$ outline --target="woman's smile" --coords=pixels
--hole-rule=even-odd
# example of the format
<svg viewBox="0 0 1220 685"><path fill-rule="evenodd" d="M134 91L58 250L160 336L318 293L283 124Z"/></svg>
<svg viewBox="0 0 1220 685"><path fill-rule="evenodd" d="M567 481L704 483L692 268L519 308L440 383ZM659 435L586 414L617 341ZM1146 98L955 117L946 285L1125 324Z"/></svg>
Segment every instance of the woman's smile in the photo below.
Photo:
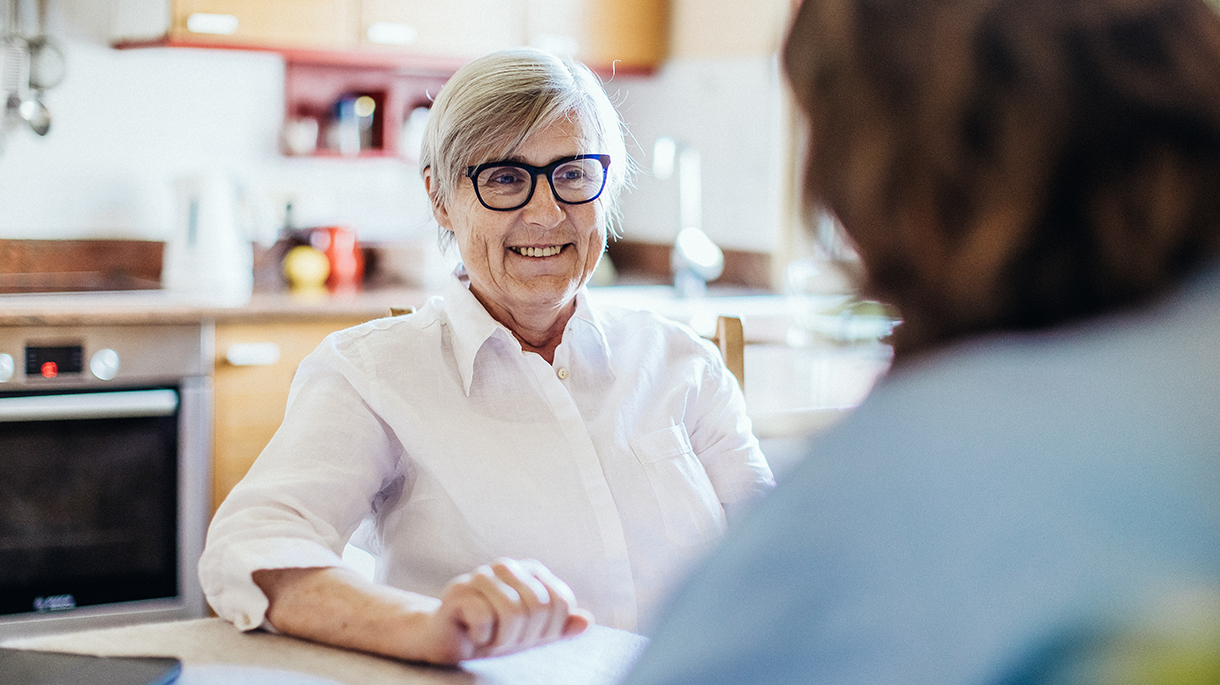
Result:
<svg viewBox="0 0 1220 685"><path fill-rule="evenodd" d="M521 256L535 259L551 257L559 254L568 245L552 245L548 246L524 246L510 247L509 250L516 254Z"/></svg>

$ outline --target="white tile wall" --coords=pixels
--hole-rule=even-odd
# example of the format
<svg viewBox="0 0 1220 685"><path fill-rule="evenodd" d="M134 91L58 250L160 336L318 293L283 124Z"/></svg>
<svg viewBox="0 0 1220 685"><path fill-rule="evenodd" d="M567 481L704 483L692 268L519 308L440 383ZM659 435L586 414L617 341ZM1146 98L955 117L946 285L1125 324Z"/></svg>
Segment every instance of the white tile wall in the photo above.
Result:
<svg viewBox="0 0 1220 685"><path fill-rule="evenodd" d="M773 56L746 56L734 58L678 58L669 61L657 74L646 79L624 79L620 87L616 80L607 84L635 142L632 153L641 168L633 189L623 199L625 237L652 242L672 243L679 229L677 176L662 181L651 174L653 144L659 136L671 136L681 145L698 149L702 162L702 229L722 247L767 252L779 246L783 181L783 101L777 62Z"/></svg>
<svg viewBox="0 0 1220 685"><path fill-rule="evenodd" d="M110 17L104 4L86 0L50 0L50 30L67 48L68 78L44 97L54 116L51 133L42 139L25 130L11 132L0 160L0 238L84 238L107 237L166 239L173 233L174 176L218 169L230 171L258 202L261 235L271 235L278 225L283 202L293 198L298 224L342 223L353 227L365 241L429 240L435 231L415 166L399 160L292 159L279 155L277 141L283 107L283 63L271 53L173 49L112 50L107 43ZM617 77L607 84L638 144L633 152L644 171L624 201L626 235L636 239L669 243L677 232L677 180L660 181L647 174L654 138L666 134L701 150L704 163L704 230L725 247L765 251L777 246L779 233L781 114L779 75L772 56L743 56L718 59L677 57L653 77Z"/></svg>

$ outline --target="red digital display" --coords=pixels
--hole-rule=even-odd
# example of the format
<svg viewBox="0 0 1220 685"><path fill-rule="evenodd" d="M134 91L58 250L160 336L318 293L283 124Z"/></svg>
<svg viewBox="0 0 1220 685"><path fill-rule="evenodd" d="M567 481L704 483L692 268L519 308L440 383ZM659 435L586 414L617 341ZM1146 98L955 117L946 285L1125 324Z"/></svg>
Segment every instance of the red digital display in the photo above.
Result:
<svg viewBox="0 0 1220 685"><path fill-rule="evenodd" d="M25 351L26 355L26 377L40 377L50 379L58 378L62 376L80 374L82 370L84 356L82 346L78 345L59 345L55 346L27 346Z"/></svg>

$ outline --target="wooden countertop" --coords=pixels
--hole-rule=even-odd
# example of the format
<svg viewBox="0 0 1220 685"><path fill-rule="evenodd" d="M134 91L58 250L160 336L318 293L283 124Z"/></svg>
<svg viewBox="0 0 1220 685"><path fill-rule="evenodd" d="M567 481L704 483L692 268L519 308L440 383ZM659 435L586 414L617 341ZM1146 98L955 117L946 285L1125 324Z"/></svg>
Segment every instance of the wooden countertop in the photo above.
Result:
<svg viewBox="0 0 1220 685"><path fill-rule="evenodd" d="M139 624L123 627L5 641L5 647L108 656L171 656L183 662L183 681L201 685L412 685L612 685L623 679L647 644L646 637L596 625L582 635L509 656L468 661L453 669L408 663L258 631L242 633L219 617L166 623Z"/></svg>
<svg viewBox="0 0 1220 685"><path fill-rule="evenodd" d="M158 290L87 293L63 293L0 295L0 326L52 326L131 325L251 322L322 319L372 319L388 315L390 307L421 307L432 293L404 288L371 290L352 293L305 296L284 292L255 293L248 302L237 306L229 306Z"/></svg>
<svg viewBox="0 0 1220 685"><path fill-rule="evenodd" d="M889 346L874 339L849 343L831 340L792 346L786 340L791 329L793 304L783 297L771 295L718 296L685 300L675 298L669 288L660 285L591 288L591 301L603 304L651 309L662 316L686 323L700 334L710 334L718 313L742 317L745 331L746 400L759 438L789 437L810 434L839 418L862 400L878 377L889 367L892 352ZM244 305L227 307L157 290L98 293L0 295L0 327L41 326L138 325L214 323L335 322L343 326L388 315L390 307L421 307L436 291L388 288L319 297L304 297L285 292L258 292Z"/></svg>

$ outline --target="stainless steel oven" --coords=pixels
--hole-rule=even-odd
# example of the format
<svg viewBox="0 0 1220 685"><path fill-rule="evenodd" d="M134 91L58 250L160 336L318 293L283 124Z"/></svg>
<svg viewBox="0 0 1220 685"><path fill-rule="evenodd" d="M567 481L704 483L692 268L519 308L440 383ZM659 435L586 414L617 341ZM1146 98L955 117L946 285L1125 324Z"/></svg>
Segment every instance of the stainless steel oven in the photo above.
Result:
<svg viewBox="0 0 1220 685"><path fill-rule="evenodd" d="M195 572L209 514L211 389L201 325L149 325L145 326L0 327L0 638L149 620L202 617L206 610Z"/></svg>

